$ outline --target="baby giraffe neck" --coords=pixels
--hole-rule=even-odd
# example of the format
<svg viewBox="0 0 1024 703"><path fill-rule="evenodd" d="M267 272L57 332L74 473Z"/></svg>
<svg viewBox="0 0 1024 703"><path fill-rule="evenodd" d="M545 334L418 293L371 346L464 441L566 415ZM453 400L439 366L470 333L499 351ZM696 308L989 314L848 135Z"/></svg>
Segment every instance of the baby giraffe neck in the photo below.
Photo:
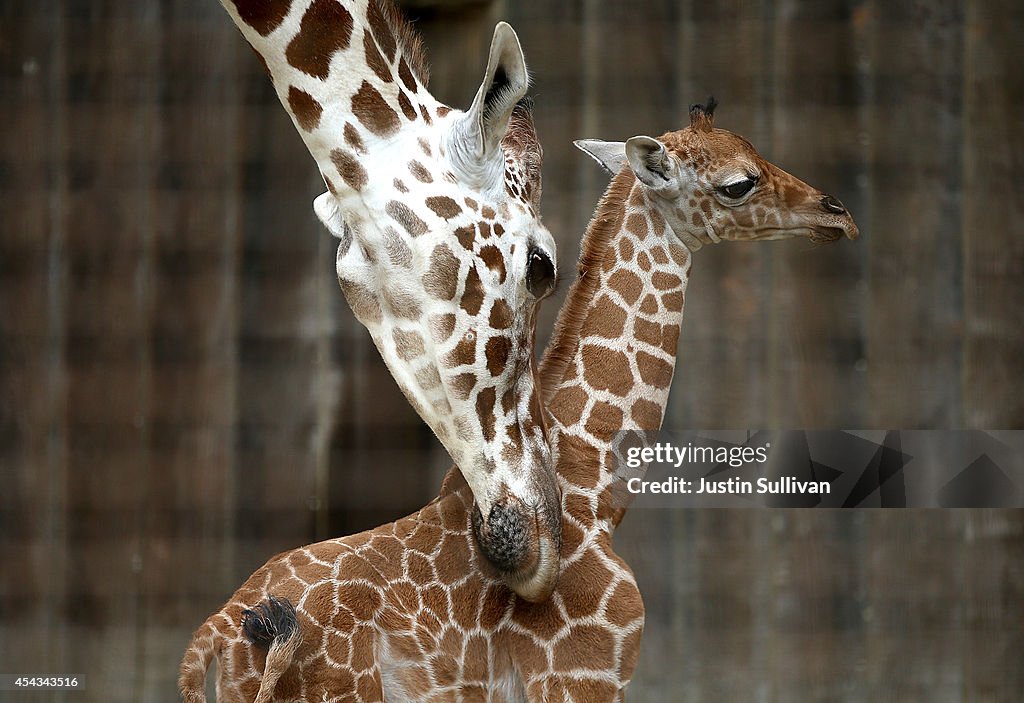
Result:
<svg viewBox="0 0 1024 703"><path fill-rule="evenodd" d="M674 371L677 343L682 320L685 289L690 270L690 252L679 243L628 167L617 174L600 202L583 241L578 280L572 286L540 369L548 409L553 419L559 456L558 469L565 491L585 493L591 500L565 503L569 505L588 505L613 528L625 511L612 500L613 445L623 432L655 432L660 429Z"/></svg>

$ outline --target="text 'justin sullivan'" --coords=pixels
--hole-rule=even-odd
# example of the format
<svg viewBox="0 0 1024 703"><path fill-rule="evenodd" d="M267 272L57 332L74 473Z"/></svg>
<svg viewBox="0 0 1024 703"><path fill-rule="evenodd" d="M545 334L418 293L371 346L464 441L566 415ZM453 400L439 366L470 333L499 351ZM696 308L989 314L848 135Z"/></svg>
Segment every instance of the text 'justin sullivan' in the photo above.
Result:
<svg viewBox="0 0 1024 703"><path fill-rule="evenodd" d="M660 481L645 481L637 476L627 479L627 491L636 494L779 494L830 494L831 485L826 481L801 481L789 476L783 476L775 479L761 478L753 481L732 477L720 480L710 480L702 476L692 480L674 476ZM659 443L649 447L632 447L628 449L626 465L631 468L639 468L647 463L673 464L677 469L684 464L710 463L737 468L749 463L765 464L770 443L757 447L718 447L696 446L690 443L682 448L668 443Z"/></svg>

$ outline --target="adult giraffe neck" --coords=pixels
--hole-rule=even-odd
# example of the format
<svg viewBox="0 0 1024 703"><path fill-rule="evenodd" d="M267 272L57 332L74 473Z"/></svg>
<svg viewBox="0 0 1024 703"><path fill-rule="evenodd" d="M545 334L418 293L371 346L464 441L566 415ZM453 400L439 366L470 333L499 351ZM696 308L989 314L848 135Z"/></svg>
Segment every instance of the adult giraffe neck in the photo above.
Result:
<svg viewBox="0 0 1024 703"><path fill-rule="evenodd" d="M616 175L600 201L583 240L578 280L574 283L559 314L555 332L541 364L542 391L553 422L558 450L557 470L567 490L597 498L587 503L614 528L626 510L613 504L610 486L614 477L612 446L622 431L656 432L661 427L675 365L677 343L683 316L684 293L690 270L691 252L681 244L630 169L626 166Z"/></svg>
<svg viewBox="0 0 1024 703"><path fill-rule="evenodd" d="M327 183L332 189L345 190L349 180L360 178L357 166L344 161L372 149L373 144L394 138L405 121L421 121L427 125L450 112L427 92L427 68L420 42L388 0L371 0L342 4L334 0L313 0L309 2L257 2L250 0L220 0L222 4L265 65L280 100L324 175L339 171L346 183ZM337 135L343 135L347 151L338 151Z"/></svg>

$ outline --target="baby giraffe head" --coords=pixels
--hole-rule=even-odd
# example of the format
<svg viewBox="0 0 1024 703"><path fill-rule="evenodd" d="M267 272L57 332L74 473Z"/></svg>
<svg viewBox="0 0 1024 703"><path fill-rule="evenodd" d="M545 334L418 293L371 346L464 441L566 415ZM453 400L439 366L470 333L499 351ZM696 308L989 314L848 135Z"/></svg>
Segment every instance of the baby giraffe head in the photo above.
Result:
<svg viewBox="0 0 1024 703"><path fill-rule="evenodd" d="M714 97L704 105L694 105L690 110L690 125L684 129L667 133L656 139L637 135L624 143L582 139L575 144L615 174L626 162L669 225L673 234L692 251L706 244L727 240L742 241L805 237L815 242L831 242L846 237L856 239L860 233L852 217L839 200L818 190L762 158L748 141L741 136L713 127Z"/></svg>
<svg viewBox="0 0 1024 703"><path fill-rule="evenodd" d="M374 133L372 116L359 127L349 124L333 133L330 164L320 164L329 188L313 205L319 217L340 240L336 267L341 287L355 314L368 329L404 394L445 446L471 488L475 500L473 526L482 552L518 594L531 601L548 597L557 576L561 526L559 496L534 369L534 334L536 305L555 287L555 242L539 219L541 152L526 95L528 80L522 50L513 29L502 22L495 31L483 80L467 112L436 103L418 78L399 70L399 79L383 87L417 103L382 136Z"/></svg>

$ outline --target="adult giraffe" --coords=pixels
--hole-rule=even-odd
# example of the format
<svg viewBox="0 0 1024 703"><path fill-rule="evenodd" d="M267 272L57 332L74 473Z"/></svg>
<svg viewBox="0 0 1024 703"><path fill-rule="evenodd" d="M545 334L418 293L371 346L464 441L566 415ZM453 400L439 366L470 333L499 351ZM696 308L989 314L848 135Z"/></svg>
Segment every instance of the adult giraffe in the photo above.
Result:
<svg viewBox="0 0 1024 703"><path fill-rule="evenodd" d="M859 236L855 222L838 202L764 160L745 139L712 126L714 102L692 108L690 127L655 138L635 137L624 143L585 141L576 143L615 175L587 228L577 273L541 366L557 450L557 468L562 494L562 571L550 600L533 604L516 597L472 546L472 495L456 470L450 472L440 496L419 512L375 530L282 553L259 570L197 632L182 664L181 688L187 703L203 702L202 685L210 658L218 654L221 668L218 692L224 701L283 700L560 702L591 703L621 701L637 661L644 618L642 599L631 570L612 548L612 534L625 509L614 497L614 440L623 432L647 433L659 430L671 383L692 252L711 242L804 236L819 242Z"/></svg>
<svg viewBox="0 0 1024 703"><path fill-rule="evenodd" d="M440 439L472 489L478 516L474 523L480 547L515 591L528 600L543 599L551 592L558 569L559 529L557 486L534 378L533 346L536 305L555 285L554 242L539 218L541 150L528 109L521 104L529 81L516 33L504 22L496 26L483 80L467 113L441 104L428 93L426 63L419 40L387 0L221 0L224 7L265 64L278 95L319 168L328 190L314 201L314 209L327 228L340 239L336 269L345 298L370 335L406 397Z"/></svg>

